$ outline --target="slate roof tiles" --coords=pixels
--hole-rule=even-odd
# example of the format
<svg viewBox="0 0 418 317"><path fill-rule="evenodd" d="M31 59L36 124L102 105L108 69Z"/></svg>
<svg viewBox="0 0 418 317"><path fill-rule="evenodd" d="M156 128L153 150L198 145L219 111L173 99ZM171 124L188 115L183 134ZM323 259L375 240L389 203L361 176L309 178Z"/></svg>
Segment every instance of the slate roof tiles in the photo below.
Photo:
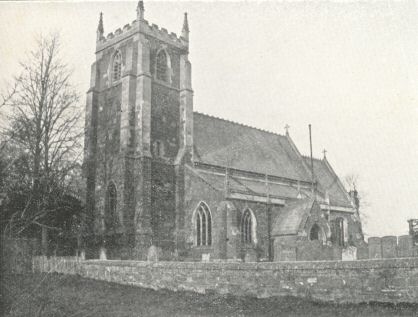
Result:
<svg viewBox="0 0 418 317"><path fill-rule="evenodd" d="M194 117L194 152L195 161L207 164L232 168L240 170L277 176L289 179L307 182L311 182L310 162L309 158L301 156L288 136L281 135L218 118L195 112ZM340 206L350 207L351 205L346 193L337 176L327 161L314 159L314 171L318 184L318 190L323 196L327 191L331 203ZM232 190L265 193L265 185L261 182L253 182L249 180L235 179L231 176L230 185ZM270 189L272 195L294 198L299 192L291 186L287 186L271 184ZM211 176L206 172L201 175L218 187L224 188L223 176Z"/></svg>

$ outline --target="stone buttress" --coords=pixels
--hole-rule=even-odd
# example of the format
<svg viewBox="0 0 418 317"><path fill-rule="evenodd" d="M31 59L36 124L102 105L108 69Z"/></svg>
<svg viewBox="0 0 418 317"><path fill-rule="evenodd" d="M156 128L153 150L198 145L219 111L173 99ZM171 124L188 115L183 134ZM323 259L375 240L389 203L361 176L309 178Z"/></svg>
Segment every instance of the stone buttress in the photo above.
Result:
<svg viewBox="0 0 418 317"><path fill-rule="evenodd" d="M90 255L95 258L99 249L103 258L129 258L144 259L147 249L153 244L160 247L167 253L172 254L183 243L182 232L184 217L181 212L184 196L184 165L192 161L193 93L191 86L191 65L188 59L188 23L186 14L181 37L155 25L150 25L144 18L144 8L141 0L137 9L137 18L131 23L104 37L103 19L101 14L97 31L96 60L91 67L91 82L86 104L85 155L84 163L87 186L86 203L89 225L86 242L94 252Z"/></svg>

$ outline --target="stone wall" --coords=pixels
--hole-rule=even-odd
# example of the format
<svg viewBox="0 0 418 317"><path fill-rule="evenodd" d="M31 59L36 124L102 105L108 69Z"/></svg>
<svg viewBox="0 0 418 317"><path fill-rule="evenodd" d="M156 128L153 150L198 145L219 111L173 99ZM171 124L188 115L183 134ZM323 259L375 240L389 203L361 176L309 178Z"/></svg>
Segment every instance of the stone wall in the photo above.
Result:
<svg viewBox="0 0 418 317"><path fill-rule="evenodd" d="M289 295L325 301L346 302L367 302L371 301L388 302L418 302L418 258L388 259L352 261L283 262L269 263L181 262L149 262L127 261L104 261L96 260L82 261L76 258L57 258L33 257L33 272L57 272L67 274L78 274L84 277L155 289L186 290L202 293L216 292L217 293L259 297L260 298Z"/></svg>

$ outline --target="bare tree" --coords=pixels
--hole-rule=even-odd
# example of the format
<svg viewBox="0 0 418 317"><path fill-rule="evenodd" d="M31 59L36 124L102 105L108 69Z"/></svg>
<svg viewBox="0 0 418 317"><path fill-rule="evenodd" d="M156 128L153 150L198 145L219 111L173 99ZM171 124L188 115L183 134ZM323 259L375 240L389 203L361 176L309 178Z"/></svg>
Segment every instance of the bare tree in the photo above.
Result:
<svg viewBox="0 0 418 317"><path fill-rule="evenodd" d="M59 49L59 35L38 38L36 49L29 53L28 59L21 64L22 72L20 76L15 79L12 92L4 101L10 107L9 126L5 132L12 146L20 149L20 153L26 153L26 164L19 165L19 172L25 174L30 180L30 188L24 208L16 210L9 219L8 230L10 234L19 234L30 226L35 225L53 229L49 223L48 218L57 208L55 203L62 192L69 188L74 169L80 168L82 128L81 111L79 104L79 96L75 89L70 82L71 70L60 58Z"/></svg>
<svg viewBox="0 0 418 317"><path fill-rule="evenodd" d="M368 219L367 213L365 211L370 205L367 198L367 194L363 189L359 189L358 185L360 181L360 177L358 174L354 173L348 173L343 179L343 183L348 191L353 191L353 190L357 191L360 204L359 216L363 225L367 225Z"/></svg>
<svg viewBox="0 0 418 317"><path fill-rule="evenodd" d="M344 184L347 188L349 191L357 188L356 187L356 186L359 180L359 175L354 173L346 174L343 180Z"/></svg>
<svg viewBox="0 0 418 317"><path fill-rule="evenodd" d="M0 109L7 105L8 105L9 101L12 99L16 92L19 79L16 78L13 83L13 86L9 89L7 93L4 93L0 95Z"/></svg>

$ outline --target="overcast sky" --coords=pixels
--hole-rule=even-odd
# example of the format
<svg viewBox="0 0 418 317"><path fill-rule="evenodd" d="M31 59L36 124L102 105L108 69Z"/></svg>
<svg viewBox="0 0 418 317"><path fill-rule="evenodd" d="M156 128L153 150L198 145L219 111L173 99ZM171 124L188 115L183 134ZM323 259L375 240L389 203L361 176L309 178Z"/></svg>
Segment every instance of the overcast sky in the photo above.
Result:
<svg viewBox="0 0 418 317"><path fill-rule="evenodd" d="M368 235L398 235L408 233L407 218L418 218L418 7L416 2L331 2L157 2L145 1L145 19L166 29L180 34L184 11L189 12L190 36L190 59L192 63L195 110L283 134L285 124L291 125L290 134L302 153L309 154L308 124L312 123L314 156L322 158L322 149L327 148L327 157L339 175L358 174L360 178L357 187L366 194L367 205L362 210L368 217L365 230ZM18 73L18 61L24 58L24 52L33 47L36 34L60 31L64 50L64 57L74 69L73 81L83 96L89 87L90 66L94 59L95 40L99 12L103 11L105 35L136 19L136 2L108 2L0 2L0 90L4 88L11 76Z"/></svg>

